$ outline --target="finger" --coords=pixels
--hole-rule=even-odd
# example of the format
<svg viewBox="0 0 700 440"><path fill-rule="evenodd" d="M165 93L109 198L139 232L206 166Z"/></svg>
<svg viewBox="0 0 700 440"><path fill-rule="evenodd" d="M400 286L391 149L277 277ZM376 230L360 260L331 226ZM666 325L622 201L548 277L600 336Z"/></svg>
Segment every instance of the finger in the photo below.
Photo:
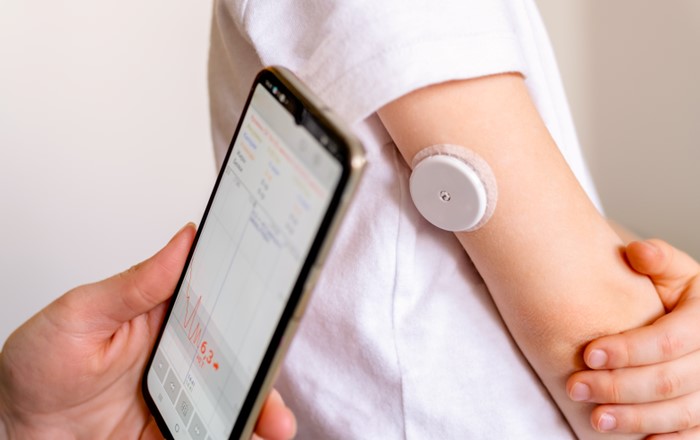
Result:
<svg viewBox="0 0 700 440"><path fill-rule="evenodd" d="M602 405L595 408L592 413L591 418L592 427L600 432L635 433L669 433L691 429L700 426L700 393L695 393L668 400L653 403L634 405Z"/></svg>
<svg viewBox="0 0 700 440"><path fill-rule="evenodd" d="M647 239L649 240L631 242L626 248L626 253L633 268L639 272L658 280L673 280L682 279L686 280L696 274L698 270L698 263L691 257L682 251L675 248L663 240L655 239Z"/></svg>
<svg viewBox="0 0 700 440"><path fill-rule="evenodd" d="M655 285L666 308L670 310L675 307L681 294L690 281L697 276L700 266L692 257L661 240L655 239L632 242L627 246L626 251L627 258L632 268L641 273L650 277Z"/></svg>
<svg viewBox="0 0 700 440"><path fill-rule="evenodd" d="M160 431L153 417L149 417L149 420L139 438L141 440L162 440L163 436Z"/></svg>
<svg viewBox="0 0 700 440"><path fill-rule="evenodd" d="M118 275L91 285L85 290L88 302L87 306L96 314L108 318L118 325L149 311L167 299L173 294L193 240L196 228L190 223L181 229L169 242L163 249L147 260Z"/></svg>
<svg viewBox="0 0 700 440"><path fill-rule="evenodd" d="M255 433L262 438L269 440L284 440L291 439L296 433L296 421L294 416L290 409L286 407L282 398L278 392L273 389L264 404L257 422Z"/></svg>
<svg viewBox="0 0 700 440"><path fill-rule="evenodd" d="M590 343L584 351L583 359L588 367L594 369L609 369L639 366L663 362L678 358L700 349L700 332L696 331L697 318L700 314L700 292L693 292L688 298L683 300L679 306L670 313L663 316L651 325L627 331L619 334L602 337Z"/></svg>
<svg viewBox="0 0 700 440"><path fill-rule="evenodd" d="M700 351L670 362L641 367L611 370L587 370L578 372L571 376L567 383L567 392L572 400L598 403L623 404L653 402L670 399L690 393L700 389L700 377L697 373L697 367L700 363Z"/></svg>
<svg viewBox="0 0 700 440"><path fill-rule="evenodd" d="M695 427L690 429L677 432L662 434L648 436L645 440L696 440L700 439L700 427Z"/></svg>
<svg viewBox="0 0 700 440"><path fill-rule="evenodd" d="M700 283L697 277L700 266L688 255L659 240L646 240L648 241L631 243L627 248L628 259L635 270L650 276L666 308L672 311L651 325L619 334L600 338L588 345L584 352L584 359L589 368L619 368L652 364L677 358L700 348L700 333L695 331L698 316L700 316Z"/></svg>

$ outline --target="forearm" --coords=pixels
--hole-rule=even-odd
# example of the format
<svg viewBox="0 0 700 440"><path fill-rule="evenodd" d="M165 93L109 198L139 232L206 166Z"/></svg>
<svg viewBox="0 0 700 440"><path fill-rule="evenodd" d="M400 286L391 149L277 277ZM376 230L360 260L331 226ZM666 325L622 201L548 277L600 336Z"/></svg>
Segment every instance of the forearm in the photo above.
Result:
<svg viewBox="0 0 700 440"><path fill-rule="evenodd" d="M647 323L664 311L649 280L630 272L620 254L620 240L590 202L563 159L531 102L521 78L515 75L500 76L439 85L413 93L383 108L380 115L395 142L408 161L422 148L435 143L449 143L468 146L482 156L492 167L498 183L498 202L494 216L483 228L475 232L456 234L486 283L511 333L581 438L592 438L596 436L588 424L589 408L581 404L572 404L565 394L565 381L569 374L581 368L580 354L585 343L600 335L615 333Z"/></svg>
<svg viewBox="0 0 700 440"><path fill-rule="evenodd" d="M584 367L581 361L581 352L586 343L602 335L615 334L653 321L663 310L655 291L647 279L636 275L628 269L620 253L620 240L592 207L587 206L583 196L572 197L570 191L567 200L556 200L556 193L566 188L558 187L550 193L543 188L540 197L515 203L504 202L500 207L501 213L483 230L473 234L459 234L458 237L482 275L512 335L567 417L580 438L594 438L599 435L591 430L588 420L592 407L571 402L566 395L564 383L571 373ZM517 188L502 187L502 197L515 197ZM522 210L535 214L535 218L523 218Z"/></svg>
<svg viewBox="0 0 700 440"><path fill-rule="evenodd" d="M8 407L6 403L5 382L5 378L2 372L0 367L0 440L10 439L10 419ZM2 365L2 352L0 352L0 366Z"/></svg>

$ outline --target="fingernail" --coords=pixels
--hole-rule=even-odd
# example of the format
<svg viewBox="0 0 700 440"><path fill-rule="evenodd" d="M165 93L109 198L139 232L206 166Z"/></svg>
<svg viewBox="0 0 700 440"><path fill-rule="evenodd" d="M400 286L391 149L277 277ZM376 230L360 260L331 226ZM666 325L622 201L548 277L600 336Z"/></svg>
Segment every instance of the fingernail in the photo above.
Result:
<svg viewBox="0 0 700 440"><path fill-rule="evenodd" d="M610 431L614 430L617 426L615 417L608 413L604 413L599 419L597 427L599 431L603 432Z"/></svg>
<svg viewBox="0 0 700 440"><path fill-rule="evenodd" d="M589 386L585 384L581 383L575 383L572 388L570 392L570 398L574 401L580 402L582 401L586 401L590 399L591 391Z"/></svg>
<svg viewBox="0 0 700 440"><path fill-rule="evenodd" d="M604 350L595 349L590 352L587 358L586 363L590 368L603 368L607 364L608 358L607 354Z"/></svg>

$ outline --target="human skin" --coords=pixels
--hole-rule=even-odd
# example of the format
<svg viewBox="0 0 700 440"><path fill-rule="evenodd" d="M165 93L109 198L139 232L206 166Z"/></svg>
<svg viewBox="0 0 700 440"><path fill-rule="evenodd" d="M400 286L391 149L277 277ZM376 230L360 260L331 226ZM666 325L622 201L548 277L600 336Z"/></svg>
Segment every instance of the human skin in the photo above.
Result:
<svg viewBox="0 0 700 440"><path fill-rule="evenodd" d="M587 346L582 356L589 369L574 373L566 383L567 392L573 400L601 404L593 410L590 423L600 431L606 424L618 432L650 432L669 433L650 436L648 440L693 439L700 438L700 376L697 371L700 364L700 342L697 327L700 305L700 266L694 259L663 241L652 239L643 241L634 241L626 246L625 255L632 269L650 278L668 313L650 325L623 333L600 338Z"/></svg>
<svg viewBox="0 0 700 440"><path fill-rule="evenodd" d="M379 116L408 164L416 153L426 146L442 143L468 146L490 164L498 184L498 204L491 220L478 231L455 234L483 278L512 336L551 394L580 439L638 438L642 435L602 434L594 429L588 420L595 405L570 401L565 383L571 374L585 368L581 355L587 343L601 336L615 334L651 323L664 314L664 307L649 279L630 270L621 254L622 242L590 201L566 163L533 104L522 77L518 74L503 74L433 85L410 93L380 109Z"/></svg>
<svg viewBox="0 0 700 440"><path fill-rule="evenodd" d="M7 340L0 355L0 438L43 439L162 438L139 390L143 370L164 317L168 300L174 291L195 234L195 227L190 224L177 233L162 250L149 259L120 274L102 281L73 289L46 307L14 332ZM255 432L269 440L289 439L294 435L296 427L294 416L274 390L263 407Z"/></svg>

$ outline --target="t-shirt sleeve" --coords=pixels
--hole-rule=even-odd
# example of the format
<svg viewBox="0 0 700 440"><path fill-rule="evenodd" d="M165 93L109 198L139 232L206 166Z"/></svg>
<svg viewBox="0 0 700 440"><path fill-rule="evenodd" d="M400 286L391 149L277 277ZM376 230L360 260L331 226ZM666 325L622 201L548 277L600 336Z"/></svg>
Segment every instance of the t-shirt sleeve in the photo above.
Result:
<svg viewBox="0 0 700 440"><path fill-rule="evenodd" d="M505 4L497 0L446 0L438 1L412 0L355 0L351 1L295 0L260 2L249 0L241 12L239 25L252 43L264 65L281 64L293 70L349 123L357 122L392 100L423 86L450 80L472 78L492 74L517 71L525 74L522 53Z"/></svg>

